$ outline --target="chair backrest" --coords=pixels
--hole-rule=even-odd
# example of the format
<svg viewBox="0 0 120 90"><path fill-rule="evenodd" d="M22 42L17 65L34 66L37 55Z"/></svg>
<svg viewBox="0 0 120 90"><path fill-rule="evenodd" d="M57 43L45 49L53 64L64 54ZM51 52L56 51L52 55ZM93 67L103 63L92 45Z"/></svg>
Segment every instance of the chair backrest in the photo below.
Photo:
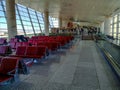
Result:
<svg viewBox="0 0 120 90"><path fill-rule="evenodd" d="M22 42L22 46L29 46L29 43L27 42Z"/></svg>
<svg viewBox="0 0 120 90"><path fill-rule="evenodd" d="M10 45L12 49L15 49L16 47L16 42L10 42Z"/></svg>
<svg viewBox="0 0 120 90"><path fill-rule="evenodd" d="M4 55L7 54L8 48L8 46L0 46L0 54Z"/></svg>
<svg viewBox="0 0 120 90"><path fill-rule="evenodd" d="M37 50L36 55L45 55L46 51L47 51L47 47L45 46L37 46Z"/></svg>
<svg viewBox="0 0 120 90"><path fill-rule="evenodd" d="M35 55L37 50L37 47L35 46L28 46L26 50L26 54L24 55Z"/></svg>
<svg viewBox="0 0 120 90"><path fill-rule="evenodd" d="M16 42L16 47L15 45L16 49L18 46L22 46L22 42Z"/></svg>
<svg viewBox="0 0 120 90"><path fill-rule="evenodd" d="M19 59L15 58L7 57L1 59L0 73L3 74L8 74L8 72L12 71L14 72L11 73L14 74L16 73L16 70L18 66ZM14 70L14 71L13 71L13 70Z"/></svg>
<svg viewBox="0 0 120 90"><path fill-rule="evenodd" d="M26 46L18 46L16 50L16 55L25 55L26 51Z"/></svg>
<svg viewBox="0 0 120 90"><path fill-rule="evenodd" d="M4 44L7 43L7 39L5 38L0 38L0 44Z"/></svg>

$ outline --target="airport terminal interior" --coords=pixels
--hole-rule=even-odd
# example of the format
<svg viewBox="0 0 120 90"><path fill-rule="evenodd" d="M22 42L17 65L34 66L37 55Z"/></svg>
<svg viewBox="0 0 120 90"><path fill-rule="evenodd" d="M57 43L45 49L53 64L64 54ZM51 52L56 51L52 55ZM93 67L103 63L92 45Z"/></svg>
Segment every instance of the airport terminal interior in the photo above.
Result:
<svg viewBox="0 0 120 90"><path fill-rule="evenodd" d="M0 0L0 90L120 90L120 0Z"/></svg>

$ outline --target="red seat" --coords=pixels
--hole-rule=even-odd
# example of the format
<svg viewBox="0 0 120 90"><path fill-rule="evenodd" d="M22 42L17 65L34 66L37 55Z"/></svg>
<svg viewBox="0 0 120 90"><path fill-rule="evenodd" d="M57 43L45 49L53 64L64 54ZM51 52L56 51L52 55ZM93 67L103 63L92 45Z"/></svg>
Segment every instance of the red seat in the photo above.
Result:
<svg viewBox="0 0 120 90"><path fill-rule="evenodd" d="M57 42L49 41L45 43L51 46L50 48L52 52L53 51L57 49L58 47L58 43Z"/></svg>
<svg viewBox="0 0 120 90"><path fill-rule="evenodd" d="M8 57L14 59L18 59L19 62L18 65L17 69L18 67L17 73L20 74L26 74L24 75L29 74L29 70L28 67L29 67L33 64L33 60L25 60L21 57Z"/></svg>
<svg viewBox="0 0 120 90"><path fill-rule="evenodd" d="M5 38L0 38L0 44L2 45L7 43L7 39Z"/></svg>
<svg viewBox="0 0 120 90"><path fill-rule="evenodd" d="M2 85L6 84L11 83L11 81L15 80L15 78L19 78L17 76L17 72L18 68L17 70L18 66L19 58L17 59L18 58L5 57L6 58L2 58L0 68L0 85Z"/></svg>
<svg viewBox="0 0 120 90"><path fill-rule="evenodd" d="M15 48L19 47L17 46L22 46L22 42L16 42L16 44Z"/></svg>
<svg viewBox="0 0 120 90"><path fill-rule="evenodd" d="M46 55L46 53L47 47L45 46L38 46L37 49L36 53L34 57L35 58L40 58Z"/></svg>
<svg viewBox="0 0 120 90"><path fill-rule="evenodd" d="M46 42L40 44L39 42L38 46L42 46L40 45L46 46L49 51L52 51L52 45L50 43Z"/></svg>
<svg viewBox="0 0 120 90"><path fill-rule="evenodd" d="M16 42L10 42L10 45L12 49L16 49Z"/></svg>
<svg viewBox="0 0 120 90"><path fill-rule="evenodd" d="M22 42L22 46L29 46L29 43L27 42Z"/></svg>
<svg viewBox="0 0 120 90"><path fill-rule="evenodd" d="M25 56L23 57L32 58L36 55L37 47L35 46L28 46L26 50Z"/></svg>
<svg viewBox="0 0 120 90"><path fill-rule="evenodd" d="M19 46L16 51L15 55L11 55L12 57L16 57L29 58L40 58L45 55L47 47L43 46L38 46L40 47L34 46L27 46L29 47L23 46Z"/></svg>
<svg viewBox="0 0 120 90"><path fill-rule="evenodd" d="M11 53L11 48L8 46L0 46L0 55L4 55L4 56Z"/></svg>
<svg viewBox="0 0 120 90"><path fill-rule="evenodd" d="M21 46L17 47L15 55L11 55L11 56L18 57L24 57L25 55L26 50L26 46Z"/></svg>
<svg viewBox="0 0 120 90"><path fill-rule="evenodd" d="M18 42L18 39L16 38L11 38L10 40L10 44L12 42Z"/></svg>

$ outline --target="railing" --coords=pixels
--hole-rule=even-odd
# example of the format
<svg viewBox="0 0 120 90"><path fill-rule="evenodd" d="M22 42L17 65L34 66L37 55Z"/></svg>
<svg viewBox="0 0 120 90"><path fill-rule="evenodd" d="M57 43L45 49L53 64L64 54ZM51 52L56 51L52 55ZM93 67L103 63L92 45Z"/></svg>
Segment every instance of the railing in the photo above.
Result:
<svg viewBox="0 0 120 90"><path fill-rule="evenodd" d="M120 81L120 64L116 61L118 60L114 60L116 59L103 47L98 43L97 44L97 45L100 49L107 59L108 62L112 67L117 75Z"/></svg>

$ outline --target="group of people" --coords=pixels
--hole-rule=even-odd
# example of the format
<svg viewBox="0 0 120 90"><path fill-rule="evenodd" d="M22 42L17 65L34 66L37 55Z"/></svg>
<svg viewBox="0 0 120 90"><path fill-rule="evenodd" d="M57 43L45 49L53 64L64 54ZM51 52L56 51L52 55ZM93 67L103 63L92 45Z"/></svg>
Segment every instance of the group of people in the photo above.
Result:
<svg viewBox="0 0 120 90"><path fill-rule="evenodd" d="M97 33L97 28L89 28L88 31L88 35L92 35Z"/></svg>
<svg viewBox="0 0 120 90"><path fill-rule="evenodd" d="M87 33L89 35L97 34L100 33L100 29L99 29L96 27L81 27L83 28L79 28L79 32L81 36L82 33L82 35Z"/></svg>
<svg viewBox="0 0 120 90"><path fill-rule="evenodd" d="M62 33L67 33L77 35L82 35L86 34L91 35L100 33L100 29L96 28L98 27L94 27L86 26L87 27L83 26L84 27L79 26L75 28L65 28L57 29L57 28L50 31L53 33L59 34Z"/></svg>

